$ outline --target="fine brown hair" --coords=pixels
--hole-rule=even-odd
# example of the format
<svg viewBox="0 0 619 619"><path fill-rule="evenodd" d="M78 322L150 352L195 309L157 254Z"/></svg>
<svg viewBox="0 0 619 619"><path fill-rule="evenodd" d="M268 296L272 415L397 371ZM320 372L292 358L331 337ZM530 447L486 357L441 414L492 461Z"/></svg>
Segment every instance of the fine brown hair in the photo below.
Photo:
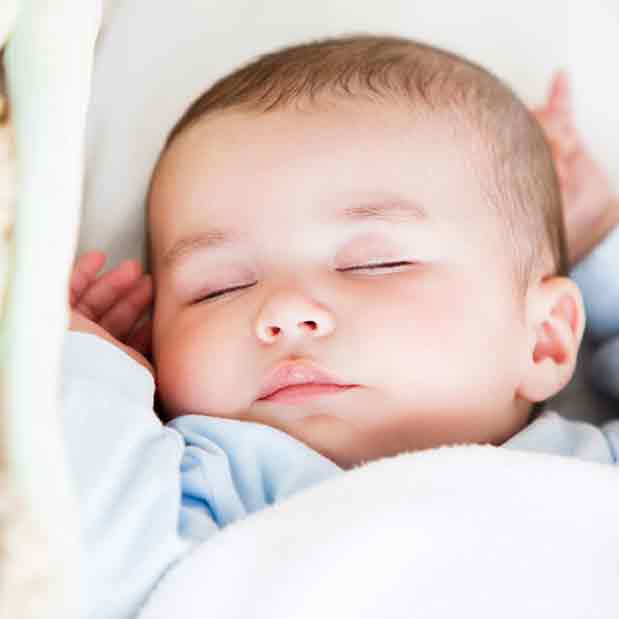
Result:
<svg viewBox="0 0 619 619"><path fill-rule="evenodd" d="M377 36L361 34L323 39L286 47L260 56L217 81L192 103L171 130L160 155L159 161L181 133L213 113L231 110L266 114L289 106L307 102L317 106L322 95L352 99L364 97L387 104L403 102L415 109L443 116L456 126L464 127L477 143L482 167L479 176L487 200L504 222L505 240L514 253L515 290L524 296L533 275L565 275L569 272L560 189L550 150L538 122L510 88L487 69L459 55L421 42L394 36ZM147 218L147 254L151 253Z"/></svg>

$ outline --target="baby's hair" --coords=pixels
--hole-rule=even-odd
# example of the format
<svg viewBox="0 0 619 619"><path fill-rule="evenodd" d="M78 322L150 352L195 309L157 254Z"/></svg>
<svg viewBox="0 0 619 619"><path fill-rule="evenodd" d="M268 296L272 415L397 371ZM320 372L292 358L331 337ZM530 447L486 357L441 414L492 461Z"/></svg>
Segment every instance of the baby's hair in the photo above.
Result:
<svg viewBox="0 0 619 619"><path fill-rule="evenodd" d="M315 106L328 95L348 99L363 98L395 104L404 103L417 112L443 116L454 128L465 127L469 141L476 150L478 174L487 201L505 223L506 245L514 252L515 292L524 295L534 275L567 275L568 266L561 196L550 150L538 122L508 86L486 69L458 55L424 43L394 36L361 35L329 38L287 47L261 56L217 81L192 103L168 135L159 160L179 135L210 114L230 110L251 113L267 113L306 102Z"/></svg>

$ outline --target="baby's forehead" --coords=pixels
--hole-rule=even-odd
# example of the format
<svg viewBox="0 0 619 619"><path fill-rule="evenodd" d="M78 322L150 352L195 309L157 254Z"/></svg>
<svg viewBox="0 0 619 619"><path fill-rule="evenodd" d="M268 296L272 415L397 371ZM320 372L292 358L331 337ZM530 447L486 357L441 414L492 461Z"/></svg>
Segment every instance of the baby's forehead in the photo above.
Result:
<svg viewBox="0 0 619 619"><path fill-rule="evenodd" d="M272 203L280 201L283 194L290 209L301 203L309 193L319 201L341 203L345 199L353 206L366 206L374 200L362 190L371 187L378 193L398 195L398 189L410 187L413 195L422 183L414 179L425 177L454 190L452 199L456 199L458 186L466 180L469 185L477 183L480 177L480 148L472 148L471 128L462 121L437 112L413 114L401 106L353 101L337 106L279 110L265 115L226 111L204 118L184 131L164 154L154 172L151 186L157 195L150 201L148 222L156 253L165 251L175 233L175 224L186 216L185 208L189 199L201 203L201 217L194 222L200 226L210 216L236 213L238 204L259 201L266 217ZM411 127L411 135L402 141L403 130ZM476 210L488 207L472 203ZM168 242L160 243L162 232ZM420 202L410 195L408 202Z"/></svg>
<svg viewBox="0 0 619 619"><path fill-rule="evenodd" d="M360 154L357 150L367 150L374 147L373 156L378 160L393 155L387 150L380 150L380 142L391 142L395 139L406 137L405 148L418 152L419 147L436 151L441 147L466 158L469 163L478 163L482 158L482 149L478 143L485 140L478 128L462 113L453 114L448 110L416 106L398 101L370 100L355 97L331 99L324 96L310 103L298 101L294 105L264 113L233 108L209 113L184 129L160 158L164 171L195 166L200 159L204 159L203 172L218 168L217 163L226 160L227 153L233 153L232 164L239 168L246 154L250 157L255 154L258 162L264 158L265 148L272 144L276 146L282 170L291 165L293 158L285 159L290 153L297 162L302 151L326 160L339 142L344 142L345 148L338 152L343 162ZM158 164L153 173L154 180L159 177L162 166ZM418 159L411 158L405 162L407 166L418 163ZM441 157L433 165L441 166ZM315 163L308 159L302 163Z"/></svg>

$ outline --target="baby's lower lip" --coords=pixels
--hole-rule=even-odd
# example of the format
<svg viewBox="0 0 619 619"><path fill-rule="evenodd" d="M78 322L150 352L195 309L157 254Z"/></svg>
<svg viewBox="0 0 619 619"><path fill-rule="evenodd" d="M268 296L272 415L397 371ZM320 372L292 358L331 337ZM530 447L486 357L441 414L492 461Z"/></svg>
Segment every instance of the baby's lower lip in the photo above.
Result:
<svg viewBox="0 0 619 619"><path fill-rule="evenodd" d="M302 384L289 386L279 390L266 397L260 399L259 401L280 402L278 403L292 404L323 395L345 391L354 387L354 385L339 385L312 383L310 384Z"/></svg>

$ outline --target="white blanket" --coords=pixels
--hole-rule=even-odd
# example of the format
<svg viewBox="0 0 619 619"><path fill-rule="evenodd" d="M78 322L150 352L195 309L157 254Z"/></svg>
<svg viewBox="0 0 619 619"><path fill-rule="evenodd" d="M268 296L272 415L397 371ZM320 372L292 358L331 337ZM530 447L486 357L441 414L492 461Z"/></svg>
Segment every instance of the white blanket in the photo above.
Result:
<svg viewBox="0 0 619 619"><path fill-rule="evenodd" d="M145 607L139 619L197 618L238 619L391 619L415 617L426 619L461 617L515 619L534 618L589 619L614 617L619 611L619 468L563 457L477 445L433 449L374 462L321 484L231 526L201 546L170 570Z"/></svg>

